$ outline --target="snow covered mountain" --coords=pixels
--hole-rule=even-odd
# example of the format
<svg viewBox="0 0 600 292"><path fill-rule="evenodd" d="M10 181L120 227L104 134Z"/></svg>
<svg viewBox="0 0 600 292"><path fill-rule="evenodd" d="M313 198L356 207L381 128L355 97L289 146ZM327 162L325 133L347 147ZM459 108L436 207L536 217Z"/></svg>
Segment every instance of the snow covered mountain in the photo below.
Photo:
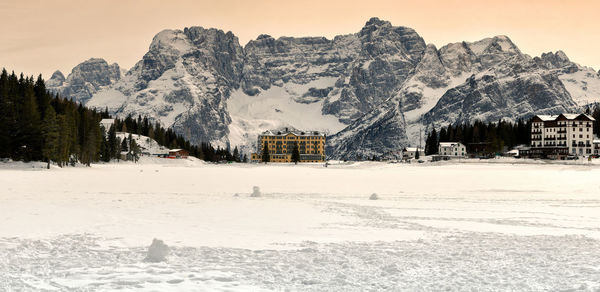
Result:
<svg viewBox="0 0 600 292"><path fill-rule="evenodd" d="M209 141L218 145L238 145L245 151L253 150L257 134L264 130L286 126L324 131L329 134L328 149L331 158L353 158L380 155L418 142L420 133L444 124L477 119L489 120L525 118L535 113L554 113L578 110L581 106L600 101L600 73L571 62L563 52L549 53L533 58L525 54L506 36L498 36L471 43L463 42L449 44L440 48L428 44L411 28L394 26L377 18L371 18L359 33L337 36L330 40L322 37L278 38L262 35L242 47L234 33L199 27L162 31L154 37L147 53L132 69L123 74L116 64L110 65L101 59L91 59L75 67L66 78L57 71L48 82L48 88L93 107L106 108L118 115L145 115L184 135L193 142Z"/></svg>
<svg viewBox="0 0 600 292"><path fill-rule="evenodd" d="M60 91L63 96L74 99L85 104L99 91L113 84L121 78L121 70L118 64L109 65L104 59L94 58L85 61L73 68L71 72L66 79L61 71L56 71L48 82L47 86L52 90Z"/></svg>

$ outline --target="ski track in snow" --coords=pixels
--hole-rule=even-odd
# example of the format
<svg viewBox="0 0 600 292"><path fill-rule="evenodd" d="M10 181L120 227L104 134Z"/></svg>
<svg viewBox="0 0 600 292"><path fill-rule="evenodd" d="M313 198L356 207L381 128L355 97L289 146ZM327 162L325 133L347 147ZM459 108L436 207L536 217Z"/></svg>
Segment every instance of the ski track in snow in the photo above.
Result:
<svg viewBox="0 0 600 292"><path fill-rule="evenodd" d="M378 163L345 163L324 168L320 165L209 165L195 161L172 161L150 160L140 164L107 164L86 168L74 168L30 171L23 162L0 166L0 183L7 187L0 197L0 291L110 291L114 290L159 291L587 291L600 291L600 184L596 179L600 171L598 165L575 165L448 163L433 165L398 165ZM154 235L172 248L166 263L145 263L147 248ZM251 186L260 185L262 196L250 198ZM163 185L160 178L171 182L176 176L187 184ZM223 186L224 173L238 179ZM373 192L377 193L378 200L367 199ZM36 186L43 182L49 186L43 190ZM191 178L202 178L200 185Z"/></svg>

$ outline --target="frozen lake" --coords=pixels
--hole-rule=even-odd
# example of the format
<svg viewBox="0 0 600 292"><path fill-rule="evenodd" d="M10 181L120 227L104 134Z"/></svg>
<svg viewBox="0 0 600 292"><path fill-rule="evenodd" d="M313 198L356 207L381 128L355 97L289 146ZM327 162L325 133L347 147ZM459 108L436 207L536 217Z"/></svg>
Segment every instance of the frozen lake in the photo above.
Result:
<svg viewBox="0 0 600 292"><path fill-rule="evenodd" d="M194 161L145 160L142 164L109 164L84 167L45 170L15 163L0 166L0 290L16 291L63 290L103 290L126 289L153 291L175 290L236 291L341 291L392 290L413 291L446 290L469 291L541 290L596 291L600 288L600 165L567 165L490 163L392 164L367 162L332 165L212 165ZM146 252L154 237L162 240L171 247L167 262L155 263L145 262ZM250 197L254 186L260 187L260 197ZM379 200L368 200L374 192Z"/></svg>

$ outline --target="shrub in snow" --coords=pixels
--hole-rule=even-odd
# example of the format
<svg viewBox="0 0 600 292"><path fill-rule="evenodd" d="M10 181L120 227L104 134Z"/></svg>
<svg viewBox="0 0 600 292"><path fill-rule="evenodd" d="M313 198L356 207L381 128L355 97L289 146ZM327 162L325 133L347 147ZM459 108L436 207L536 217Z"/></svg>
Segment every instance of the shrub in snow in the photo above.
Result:
<svg viewBox="0 0 600 292"><path fill-rule="evenodd" d="M260 190L258 186L254 186L253 189L253 194L252 192L251 197L260 197L261 195Z"/></svg>
<svg viewBox="0 0 600 292"><path fill-rule="evenodd" d="M161 262L166 261L166 257L169 253L169 249L167 245L161 240L155 238L152 243L148 249L147 256L144 261L151 262Z"/></svg>
<svg viewBox="0 0 600 292"><path fill-rule="evenodd" d="M377 194L375 193L374 193L368 198L371 200L377 200L379 199Z"/></svg>

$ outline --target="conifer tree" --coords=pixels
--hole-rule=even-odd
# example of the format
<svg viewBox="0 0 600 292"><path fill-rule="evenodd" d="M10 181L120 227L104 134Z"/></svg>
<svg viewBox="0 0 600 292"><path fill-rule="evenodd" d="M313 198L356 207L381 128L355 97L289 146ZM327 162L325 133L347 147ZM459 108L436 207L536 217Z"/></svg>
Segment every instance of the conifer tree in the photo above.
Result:
<svg viewBox="0 0 600 292"><path fill-rule="evenodd" d="M28 81L24 81L22 75L21 80L23 79L24 95L23 101L20 112L18 122L17 135L16 146L21 148L19 150L21 156L25 161L36 160L40 160L41 156L39 152L41 148L40 117L33 89Z"/></svg>
<svg viewBox="0 0 600 292"><path fill-rule="evenodd" d="M136 140L132 139L130 145L130 152L135 163L137 163L139 159L139 154L140 156L141 151L139 147L136 142Z"/></svg>
<svg viewBox="0 0 600 292"><path fill-rule="evenodd" d="M102 140L101 144L100 149L101 160L105 162L109 162L111 158L111 154L110 147L108 140L108 139L105 134L105 131L102 131Z"/></svg>
<svg viewBox="0 0 600 292"><path fill-rule="evenodd" d="M55 112L52 107L47 107L44 120L42 126L41 131L43 140L43 144L42 153L44 158L47 162L47 167L49 170L51 161L57 161L59 157L59 129Z"/></svg>
<svg viewBox="0 0 600 292"><path fill-rule="evenodd" d="M11 85L9 82L9 77L7 72L4 68L0 76L0 158L6 157L10 157L12 153L12 138L11 129L14 129L14 115L15 117L14 108L14 104L11 97L9 95L9 88Z"/></svg>
<svg viewBox="0 0 600 292"><path fill-rule="evenodd" d="M133 142L134 140L132 134L133 133L129 133L127 140L128 140L129 151L130 151L134 150L132 148L132 143L135 143Z"/></svg>
<svg viewBox="0 0 600 292"><path fill-rule="evenodd" d="M261 158L263 163L264 161L265 165L267 162L270 162L270 156L267 142L265 142L262 153L262 157Z"/></svg>
<svg viewBox="0 0 600 292"><path fill-rule="evenodd" d="M239 162L240 162L240 158L239 151L236 145L234 148L233 155L234 161Z"/></svg>
<svg viewBox="0 0 600 292"><path fill-rule="evenodd" d="M65 115L57 115L57 121L59 133L58 148L58 158L57 162L60 167L64 166L66 162L68 162L70 154L72 150L71 147L72 140L71 134L72 132L68 123L67 116Z"/></svg>
<svg viewBox="0 0 600 292"><path fill-rule="evenodd" d="M439 143L438 141L437 132L434 128L429 134L426 139L425 152L426 155L430 155L437 154L438 152L438 147Z"/></svg>
<svg viewBox="0 0 600 292"><path fill-rule="evenodd" d="M292 157L291 155L292 163L293 161L296 165L300 160L300 156L299 149L297 143L295 143L292 152Z"/></svg>
<svg viewBox="0 0 600 292"><path fill-rule="evenodd" d="M124 138L122 141L121 146L121 152L128 152L129 150L127 139L128 138Z"/></svg>
<svg viewBox="0 0 600 292"><path fill-rule="evenodd" d="M119 147L120 147L118 139L116 135L115 125L112 125L109 130L108 133L108 139L109 157L112 158L119 158L120 151Z"/></svg>

